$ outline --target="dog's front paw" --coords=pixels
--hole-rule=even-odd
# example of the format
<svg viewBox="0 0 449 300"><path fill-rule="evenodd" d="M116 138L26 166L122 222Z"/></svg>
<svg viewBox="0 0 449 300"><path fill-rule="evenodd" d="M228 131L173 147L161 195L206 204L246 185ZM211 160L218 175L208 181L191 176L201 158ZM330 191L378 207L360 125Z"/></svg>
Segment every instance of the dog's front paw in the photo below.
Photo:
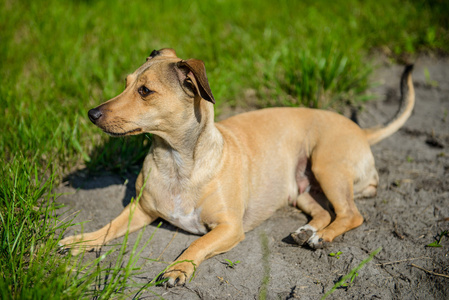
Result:
<svg viewBox="0 0 449 300"><path fill-rule="evenodd" d="M179 285L185 285L187 281L193 274L195 270L195 264L189 260L185 262L176 262L161 275L159 277L157 281L162 282L159 284L168 287L173 287Z"/></svg>
<svg viewBox="0 0 449 300"><path fill-rule="evenodd" d="M88 251L99 250L101 246L100 246L96 244L91 241L86 241L84 240L82 235L77 235L75 236L71 236L63 239L58 243L60 247L60 252L66 253L66 252L70 251L71 254L75 256L83 252L84 251Z"/></svg>

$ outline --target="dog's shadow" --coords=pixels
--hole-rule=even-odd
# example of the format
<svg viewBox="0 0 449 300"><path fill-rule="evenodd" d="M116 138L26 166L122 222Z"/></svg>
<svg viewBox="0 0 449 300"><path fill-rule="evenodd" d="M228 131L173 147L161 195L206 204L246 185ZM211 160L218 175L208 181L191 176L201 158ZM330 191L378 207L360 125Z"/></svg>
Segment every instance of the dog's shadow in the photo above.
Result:
<svg viewBox="0 0 449 300"><path fill-rule="evenodd" d="M124 209L134 199L137 197L135 187L136 180L150 147L151 143L151 134L118 138L106 138L89 153L90 159L85 162L86 167L75 171L63 178L63 182L75 189L88 190L92 190L105 189L111 186L118 185L125 185L125 193L121 201ZM173 231L179 230L167 222L164 222L160 227ZM161 220L158 219L151 224L156 227ZM115 218L114 214L108 222ZM101 210L102 206L97 208Z"/></svg>
<svg viewBox="0 0 449 300"><path fill-rule="evenodd" d="M137 178L137 174L130 172L121 175L110 172L97 173L93 174L86 169L82 169L70 174L64 178L64 181L69 183L70 186L76 189L89 190L103 189L115 185L126 185L125 194L122 200L123 207L125 207L130 203L132 199L136 197L135 184Z"/></svg>
<svg viewBox="0 0 449 300"><path fill-rule="evenodd" d="M110 172L105 172L92 174L85 168L70 174L64 178L64 182L67 182L73 189L90 190L104 189L114 185L125 185L125 193L121 201L124 209L133 199L136 199L136 194L135 185L138 174L135 172L128 172L124 174L118 174ZM179 231L183 232L183 230L179 229L164 220L160 227L174 232ZM162 219L157 219L150 225L154 227L158 226ZM118 216L113 215L108 222ZM104 208L98 207L99 211Z"/></svg>

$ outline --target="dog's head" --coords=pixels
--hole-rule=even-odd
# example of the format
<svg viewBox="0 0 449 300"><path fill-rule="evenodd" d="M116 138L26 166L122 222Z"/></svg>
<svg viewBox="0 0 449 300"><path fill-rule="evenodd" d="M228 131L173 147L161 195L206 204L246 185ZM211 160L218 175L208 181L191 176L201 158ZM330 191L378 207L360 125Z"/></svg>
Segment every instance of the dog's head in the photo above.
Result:
<svg viewBox="0 0 449 300"><path fill-rule="evenodd" d="M203 115L206 111L205 107L210 106L215 103L206 75L206 70L203 62L195 59L183 60L177 57L174 49L162 49L151 53L146 62L133 73L127 76L125 90L119 95L88 112L89 119L106 133L116 136L132 135L147 132L158 134L168 134L172 131L180 129L184 124L194 122L201 122Z"/></svg>

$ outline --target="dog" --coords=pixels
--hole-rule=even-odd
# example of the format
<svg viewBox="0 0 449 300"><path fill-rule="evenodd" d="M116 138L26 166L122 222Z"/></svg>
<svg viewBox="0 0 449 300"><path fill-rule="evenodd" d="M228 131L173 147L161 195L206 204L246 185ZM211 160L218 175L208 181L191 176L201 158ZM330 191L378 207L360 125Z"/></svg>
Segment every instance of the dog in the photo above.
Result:
<svg viewBox="0 0 449 300"><path fill-rule="evenodd" d="M379 180L370 146L391 135L403 125L412 113L415 99L412 78L412 66L406 67L401 80L401 105L394 118L384 125L364 130L347 118L334 112L307 108L268 108L241 114L217 123L214 122L214 99L208 82L204 62L194 59L183 60L178 58L174 50L165 48L151 53L144 64L126 78L126 88L121 94L88 112L88 118L110 136L124 136L150 132L153 136L153 142L136 182L136 191L140 199L128 205L118 217L98 231L72 236L61 240L60 244L75 255L84 250L98 249L111 240L137 230L159 218L163 219L188 232L202 236L193 242L161 276L167 286L184 285L199 264L206 259L231 249L244 239L245 233L253 229L284 205L294 205L311 217L310 223L298 228L291 236L297 244L309 246L314 249L321 248L338 236L361 225L364 220L354 202L354 198L375 196ZM312 196L309 190L316 186L323 192L335 211L335 220Z"/></svg>

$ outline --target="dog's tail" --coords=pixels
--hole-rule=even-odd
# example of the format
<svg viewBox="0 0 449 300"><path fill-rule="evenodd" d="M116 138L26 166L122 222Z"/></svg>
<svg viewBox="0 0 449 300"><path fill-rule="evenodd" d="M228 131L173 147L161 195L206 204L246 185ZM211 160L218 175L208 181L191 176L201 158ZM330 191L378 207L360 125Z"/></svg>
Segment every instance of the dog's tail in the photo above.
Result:
<svg viewBox="0 0 449 300"><path fill-rule="evenodd" d="M400 106L394 117L389 121L382 126L364 129L368 142L372 145L380 141L389 136L395 132L401 127L402 127L407 120L410 116L414 107L415 99L414 86L413 88L412 75L413 65L407 65L402 75L400 84L401 92Z"/></svg>

